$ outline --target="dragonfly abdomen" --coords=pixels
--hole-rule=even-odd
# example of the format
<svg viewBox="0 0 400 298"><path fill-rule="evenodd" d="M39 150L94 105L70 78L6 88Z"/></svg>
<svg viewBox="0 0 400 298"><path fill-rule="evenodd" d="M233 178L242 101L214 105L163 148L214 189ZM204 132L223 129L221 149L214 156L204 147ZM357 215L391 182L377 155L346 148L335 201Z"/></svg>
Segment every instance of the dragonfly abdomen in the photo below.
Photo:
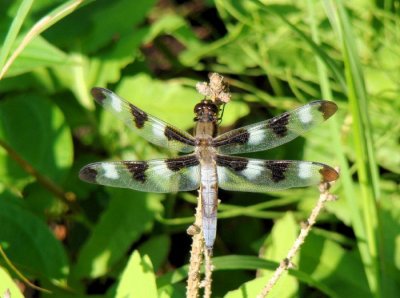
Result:
<svg viewBox="0 0 400 298"><path fill-rule="evenodd" d="M202 164L201 167L201 189L200 191L202 203L202 211L203 218L202 223L205 242L207 248L212 248L215 240L216 235L217 217L217 210L218 204L217 197L218 191L216 166L211 164Z"/></svg>

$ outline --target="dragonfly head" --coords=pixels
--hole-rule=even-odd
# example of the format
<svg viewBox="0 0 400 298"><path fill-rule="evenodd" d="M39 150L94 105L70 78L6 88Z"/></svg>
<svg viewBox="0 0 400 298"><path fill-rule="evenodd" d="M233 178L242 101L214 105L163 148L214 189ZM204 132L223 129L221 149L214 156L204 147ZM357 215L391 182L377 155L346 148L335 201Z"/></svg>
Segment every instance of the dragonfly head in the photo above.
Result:
<svg viewBox="0 0 400 298"><path fill-rule="evenodd" d="M210 122L217 121L218 119L218 114L219 110L217 105L213 102L210 100L203 99L200 103L196 104L195 109L194 107L194 112L196 115L194 119L195 121L202 122Z"/></svg>

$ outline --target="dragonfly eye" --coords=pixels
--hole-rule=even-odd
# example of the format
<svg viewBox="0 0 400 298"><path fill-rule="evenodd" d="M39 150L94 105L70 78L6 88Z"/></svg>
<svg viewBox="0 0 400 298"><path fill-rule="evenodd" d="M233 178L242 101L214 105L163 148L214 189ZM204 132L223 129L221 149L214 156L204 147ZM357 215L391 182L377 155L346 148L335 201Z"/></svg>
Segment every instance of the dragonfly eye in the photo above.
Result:
<svg viewBox="0 0 400 298"><path fill-rule="evenodd" d="M213 121L217 119L218 108L216 104L215 104L210 100L202 100L200 103L196 104L195 108L194 109L195 115L196 113L195 121Z"/></svg>

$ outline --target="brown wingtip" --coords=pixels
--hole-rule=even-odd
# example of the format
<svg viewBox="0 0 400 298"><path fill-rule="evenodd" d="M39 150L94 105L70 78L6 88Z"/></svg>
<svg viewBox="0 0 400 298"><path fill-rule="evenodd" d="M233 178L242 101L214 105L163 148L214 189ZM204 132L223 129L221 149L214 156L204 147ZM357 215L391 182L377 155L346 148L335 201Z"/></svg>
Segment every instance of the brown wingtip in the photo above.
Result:
<svg viewBox="0 0 400 298"><path fill-rule="evenodd" d="M91 93L93 97L98 103L102 104L105 98L106 98L105 93L109 91L105 88L95 87L91 89Z"/></svg>
<svg viewBox="0 0 400 298"><path fill-rule="evenodd" d="M97 173L98 172L89 165L87 165L80 170L79 174L79 178L84 181L92 183L95 183L96 181Z"/></svg>
<svg viewBox="0 0 400 298"><path fill-rule="evenodd" d="M323 115L324 119L326 120L332 116L334 114L335 114L338 109L338 107L334 102L330 101L324 101L321 103L321 107L319 109Z"/></svg>
<svg viewBox="0 0 400 298"><path fill-rule="evenodd" d="M326 165L325 165L320 169L320 173L322 177L322 182L332 182L338 179L339 178L339 174L337 171L330 167Z"/></svg>

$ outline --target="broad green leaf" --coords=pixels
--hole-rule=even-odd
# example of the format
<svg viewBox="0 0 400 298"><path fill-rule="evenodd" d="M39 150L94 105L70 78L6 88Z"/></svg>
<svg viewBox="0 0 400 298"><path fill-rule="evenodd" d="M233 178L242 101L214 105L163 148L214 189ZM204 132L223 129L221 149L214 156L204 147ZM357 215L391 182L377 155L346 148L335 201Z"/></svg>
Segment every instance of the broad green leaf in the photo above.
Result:
<svg viewBox="0 0 400 298"><path fill-rule="evenodd" d="M141 0L133 1L125 0L112 2L104 0L96 1L84 1L89 3L79 9L46 32L46 36L52 42L60 45L64 48L68 48L71 52L79 49L82 54L101 52L112 44L117 44L120 40L120 36L135 35L138 28L146 27L143 23L149 10L154 6L155 0Z"/></svg>
<svg viewBox="0 0 400 298"><path fill-rule="evenodd" d="M179 284L172 284L162 288L158 293L158 297L161 298L165 298L176 297L176 298L183 297L181 298L186 297L186 288L185 284L181 283L177 283Z"/></svg>
<svg viewBox="0 0 400 298"><path fill-rule="evenodd" d="M7 290L11 293L10 297L13 298L22 298L24 297L22 293L20 291L18 287L13 280L6 270L0 266L0 297L3 297Z"/></svg>
<svg viewBox="0 0 400 298"><path fill-rule="evenodd" d="M53 218L62 217L66 211L67 207L65 203L55 197L53 193L49 192L49 190L45 188L37 182L33 182L28 185L24 188L24 200L26 203L26 207L33 213L45 221L49 218Z"/></svg>
<svg viewBox="0 0 400 298"><path fill-rule="evenodd" d="M87 81L90 87L101 86L106 86L107 83L117 83L121 78L121 72L128 64L133 62L140 54L139 49L145 37L150 29L145 27L132 34L128 34L120 38L118 43L108 51L100 56L94 57L90 60L90 67L88 71Z"/></svg>
<svg viewBox="0 0 400 298"><path fill-rule="evenodd" d="M116 2L102 2L108 4L102 9L97 11L91 16L95 20L101 20L94 23L95 25L89 36L87 46L89 50L93 50L105 45L106 43L110 42L117 32L121 34L128 33L134 35L132 29L136 25L143 21L147 13L153 5L155 1L153 0L147 0L135 1L124 0Z"/></svg>
<svg viewBox="0 0 400 298"><path fill-rule="evenodd" d="M159 199L160 195L137 192L125 189L107 188L111 198L108 207L94 228L90 237L81 250L76 267L74 270L75 277L81 278L86 277L96 278L104 275L121 259L132 244L146 231L150 229L154 221L155 217L162 209Z"/></svg>
<svg viewBox="0 0 400 298"><path fill-rule="evenodd" d="M292 247L298 233L299 225L296 221L292 213L287 212L283 217L275 221L274 225L271 231L263 245L265 247L261 250L265 252L261 256L268 260L279 262L286 257L288 251ZM295 263L298 261L294 260L292 261Z"/></svg>
<svg viewBox="0 0 400 298"><path fill-rule="evenodd" d="M170 245L171 239L166 235L162 235L153 237L138 248L141 255L147 255L151 259L155 272L158 268L162 266L166 260L170 251Z"/></svg>
<svg viewBox="0 0 400 298"><path fill-rule="evenodd" d="M137 58L139 47L148 29L146 28L137 31L135 34L128 34L120 38L117 44L106 52L90 58L84 55L77 53L69 54L69 60L74 62L69 64L53 65L52 70L57 78L60 85L72 91L72 92L82 106L89 110L93 110L95 105L92 97L89 92L92 87L99 86L105 86L110 83L117 83L121 78L121 73L123 69Z"/></svg>
<svg viewBox="0 0 400 298"><path fill-rule="evenodd" d="M253 297L257 297L260 293L263 288L267 283L269 279L272 275L272 272L267 274L262 277L255 279L245 283L235 290L229 292L223 297L228 298L234 298ZM277 285L276 285L271 293L271 297L293 297L285 293L285 289L281 287L281 281L279 281ZM285 273L280 279L285 279L288 277ZM275 288L279 286L279 291Z"/></svg>
<svg viewBox="0 0 400 298"><path fill-rule="evenodd" d="M334 242L312 233L310 233L301 249L300 257L299 270L305 272L315 279L320 281L326 286L336 293L340 297L372 297L369 291L368 285L361 261L357 251L350 251L346 250Z"/></svg>
<svg viewBox="0 0 400 298"><path fill-rule="evenodd" d="M284 216L276 221L270 234L266 240L261 250L264 251L263 257L268 260L274 261L279 263L284 259L293 245L299 230L299 224L296 222L292 213L287 212ZM298 284L295 278L291 276L283 276L277 286L273 290L270 294L279 297L292 297L298 290ZM259 271L262 275L266 274L270 277L273 275L269 272ZM297 263L298 255L291 261L295 264Z"/></svg>
<svg viewBox="0 0 400 298"><path fill-rule="evenodd" d="M32 274L44 280L50 280L56 284L65 284L67 275L69 271L67 257L61 245L43 222L25 208L23 202L16 198L11 198L2 194L0 197L0 227L0 240L3 248L9 259L26 274Z"/></svg>
<svg viewBox="0 0 400 298"><path fill-rule="evenodd" d="M160 35L164 34L168 34L173 36L188 48L198 47L201 43L200 39L195 34L185 18L181 16L173 14L167 14L162 16L150 27L150 31L145 41L147 43L152 41Z"/></svg>
<svg viewBox="0 0 400 298"><path fill-rule="evenodd" d="M43 97L38 95L28 93L23 95L7 98L0 102L0 139L13 149L18 156L27 162L41 174L50 178L56 183L61 183L66 176L67 172L71 166L73 161L72 141L71 134L63 115L59 108ZM25 172L8 156L4 150L0 150L0 180L5 181L11 181L14 183L19 179L25 180L30 176Z"/></svg>
<svg viewBox="0 0 400 298"><path fill-rule="evenodd" d="M138 251L134 251L130 258L128 263L123 272L118 286L117 291L116 297L119 298L142 298L140 297L147 298L158 297L155 279L155 275L153 270L153 266L150 259L147 255L141 256Z"/></svg>

